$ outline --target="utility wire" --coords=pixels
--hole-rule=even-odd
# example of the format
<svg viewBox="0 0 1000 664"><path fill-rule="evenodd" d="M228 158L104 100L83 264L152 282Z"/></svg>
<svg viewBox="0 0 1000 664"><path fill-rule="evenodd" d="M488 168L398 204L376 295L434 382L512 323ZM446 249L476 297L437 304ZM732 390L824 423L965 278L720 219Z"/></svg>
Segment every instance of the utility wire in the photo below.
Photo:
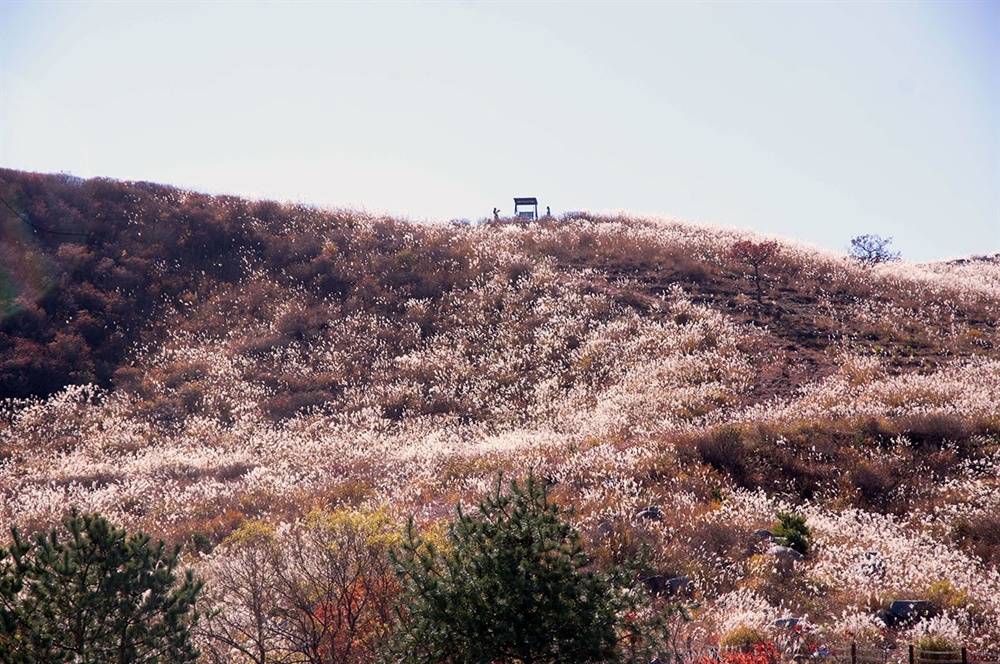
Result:
<svg viewBox="0 0 1000 664"><path fill-rule="evenodd" d="M88 234L75 232L51 230L37 225L26 215L18 211L4 198L0 195L0 202L15 215L31 227L37 231L53 235L61 236L82 237L89 237Z"/></svg>

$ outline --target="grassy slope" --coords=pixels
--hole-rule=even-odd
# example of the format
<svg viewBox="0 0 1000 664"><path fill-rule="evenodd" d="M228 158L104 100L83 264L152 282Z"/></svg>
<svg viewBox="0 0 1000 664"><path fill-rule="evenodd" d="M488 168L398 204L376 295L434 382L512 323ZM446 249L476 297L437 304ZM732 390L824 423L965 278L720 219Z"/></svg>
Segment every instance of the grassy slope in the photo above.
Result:
<svg viewBox="0 0 1000 664"><path fill-rule="evenodd" d="M783 242L779 256L764 268L764 303L755 303L745 267L727 255L744 233L662 220L597 217L517 224L419 226L396 220L182 192L157 185L87 181L2 171L0 193L19 214L4 214L0 385L6 396L39 398L9 403L0 436L0 523L37 527L50 523L71 502L172 539L189 541L197 534L218 543L244 519L289 520L315 505L385 506L399 518L415 512L424 523L450 513L455 501L473 499L502 472L534 467L548 476L558 497L577 506L580 525L599 561L633 556L644 542L654 550L650 572L692 575L707 608L695 628L706 633L804 611L836 632L864 622L875 606L899 596L931 596L960 616L954 628L987 645L1000 624L998 453L1000 386L1000 281L995 263L861 268L842 258ZM817 534L816 552L793 582L774 574L751 532L772 525L777 509L799 509ZM864 550L880 551L888 570L877 582L857 571ZM658 524L630 518L643 504L659 504L669 516Z"/></svg>

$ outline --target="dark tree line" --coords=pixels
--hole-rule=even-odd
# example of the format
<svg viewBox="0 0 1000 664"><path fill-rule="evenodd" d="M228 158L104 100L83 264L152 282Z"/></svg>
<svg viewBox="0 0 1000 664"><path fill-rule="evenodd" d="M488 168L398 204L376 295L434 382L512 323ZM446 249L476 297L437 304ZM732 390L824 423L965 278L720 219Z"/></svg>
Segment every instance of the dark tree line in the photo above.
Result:
<svg viewBox="0 0 1000 664"><path fill-rule="evenodd" d="M0 398L46 396L68 385L94 382L108 388L136 345L158 341L164 334L156 315L172 308L181 310L202 298L245 282L250 271L264 272L277 287L299 287L319 298L333 298L357 309L382 304L389 310L410 297L439 297L461 276L461 262L447 246L428 246L413 252L391 221L372 223L366 232L354 236L355 216L304 207L201 194L150 183L131 183L102 179L85 180L0 169Z"/></svg>
<svg viewBox="0 0 1000 664"><path fill-rule="evenodd" d="M174 302L206 280L232 281L240 276L233 252L251 244L239 221L248 204L196 195L181 197L176 190L148 183L128 184L102 179L79 181L67 178L0 170L0 295L0 397L46 396L70 384L94 382L107 386L131 349L154 332L148 323L157 307Z"/></svg>
<svg viewBox="0 0 1000 664"><path fill-rule="evenodd" d="M0 548L0 661L13 664L68 662L87 664L172 663L242 659L259 662L295 661L348 664L365 662L466 663L646 662L669 649L666 618L681 610L677 604L656 607L632 569L598 570L581 546L579 533L567 521L568 512L550 499L543 484L531 475L521 484L500 485L480 503L474 515L459 509L444 539L416 535L411 521L404 538L381 517L353 517L335 513L313 513L301 527L282 539L253 521L239 531L213 564L209 587L178 567L178 551L141 533L129 534L98 515L70 512L60 525L26 540L15 527L10 544ZM211 605L201 615L195 602Z"/></svg>

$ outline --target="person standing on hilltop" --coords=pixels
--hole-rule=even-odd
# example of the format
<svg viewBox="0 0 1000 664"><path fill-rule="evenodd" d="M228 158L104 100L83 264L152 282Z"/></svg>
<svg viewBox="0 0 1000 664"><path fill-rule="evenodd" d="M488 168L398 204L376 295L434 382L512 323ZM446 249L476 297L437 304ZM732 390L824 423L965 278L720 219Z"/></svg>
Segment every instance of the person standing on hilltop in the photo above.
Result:
<svg viewBox="0 0 1000 664"><path fill-rule="evenodd" d="M494 206L493 211L494 219L495 221L499 221L499 214L500 210Z"/></svg>

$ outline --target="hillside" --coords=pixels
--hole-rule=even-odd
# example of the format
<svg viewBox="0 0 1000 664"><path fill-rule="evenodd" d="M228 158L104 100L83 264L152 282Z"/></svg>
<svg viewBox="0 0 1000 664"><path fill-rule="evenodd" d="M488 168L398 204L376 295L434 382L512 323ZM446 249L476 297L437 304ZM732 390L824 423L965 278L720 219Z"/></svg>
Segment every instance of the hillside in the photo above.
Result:
<svg viewBox="0 0 1000 664"><path fill-rule="evenodd" d="M896 263L864 267L844 257L782 241L776 256L762 266L760 303L748 267L730 253L750 233L671 220L584 215L529 223L419 224L350 212L186 192L157 184L86 180L1 170L0 215L0 396L7 398L0 424L0 527L46 528L72 504L188 546L191 562L210 578L232 532L247 523L294 524L314 509L385 513L397 524L412 514L425 529L482 494L503 474L543 474L557 499L576 508L577 525L600 565L629 558L650 546L649 574L692 577L700 605L695 620L678 628L708 642L742 624L768 626L776 618L807 615L827 640L871 633L871 639L909 639L915 630L934 629L979 649L1000 647L1000 262L986 259L920 265ZM754 530L774 527L778 510L802 513L814 535L813 549L790 577L772 566ZM933 599L938 614L933 622L886 632L874 615L895 599ZM650 504L660 509L660 520L632 517ZM862 564L874 554L881 563L877 577Z"/></svg>

